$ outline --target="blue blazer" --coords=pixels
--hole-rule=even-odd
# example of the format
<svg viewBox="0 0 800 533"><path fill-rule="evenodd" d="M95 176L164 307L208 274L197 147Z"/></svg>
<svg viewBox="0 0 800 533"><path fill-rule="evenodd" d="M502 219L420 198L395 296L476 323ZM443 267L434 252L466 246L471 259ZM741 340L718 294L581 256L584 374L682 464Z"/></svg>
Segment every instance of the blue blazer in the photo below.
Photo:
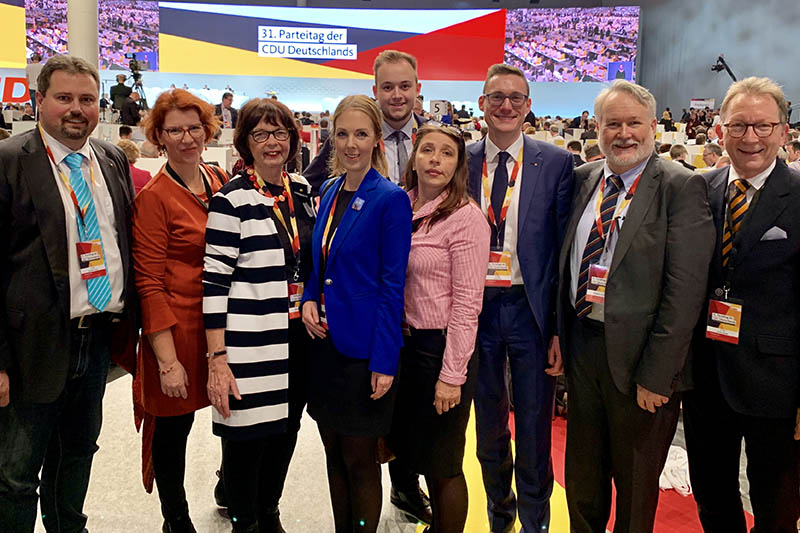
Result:
<svg viewBox="0 0 800 533"><path fill-rule="evenodd" d="M517 238L517 254L528 302L545 341L555 333L555 310L558 280L558 257L563 242L572 202L574 182L573 169L573 159L570 153L551 144L534 140L524 135L523 167L519 200ZM485 154L485 139L467 147L469 172L468 185L469 194L480 206L482 193L482 167Z"/></svg>
<svg viewBox="0 0 800 533"><path fill-rule="evenodd" d="M395 375L402 343L401 324L404 305L404 289L411 239L412 209L406 192L382 176L374 169L370 169L360 185L339 224L332 242L325 271L320 273L322 237L334 197L344 179L344 175L335 179L322 198L312 237L313 269L303 295L303 303L312 299L319 304L320 294L324 291L329 334L336 349L348 357L370 360L369 369L387 375ZM364 202L358 210L353 207L360 201Z"/></svg>

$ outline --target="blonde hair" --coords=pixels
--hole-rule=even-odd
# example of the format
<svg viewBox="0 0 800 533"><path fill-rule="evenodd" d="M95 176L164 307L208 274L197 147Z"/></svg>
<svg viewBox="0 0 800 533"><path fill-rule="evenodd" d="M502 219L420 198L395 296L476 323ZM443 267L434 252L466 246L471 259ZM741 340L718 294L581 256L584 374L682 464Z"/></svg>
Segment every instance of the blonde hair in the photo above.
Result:
<svg viewBox="0 0 800 533"><path fill-rule="evenodd" d="M529 95L530 88L526 77L522 70L514 66L503 63L498 63L489 67L484 83L483 92L486 93L489 82L493 77L501 75L512 75L520 77L525 82L526 88L526 95Z"/></svg>
<svg viewBox="0 0 800 533"><path fill-rule="evenodd" d="M117 144L117 145L125 154L130 164L134 164L140 156L140 151L136 144L130 140L126 139L120 139Z"/></svg>
<svg viewBox="0 0 800 533"><path fill-rule="evenodd" d="M773 98L778 108L779 114L779 120L782 125L788 122L788 113L787 104L784 93L781 87L772 80L766 77L749 77L742 80L737 81L731 84L723 100L720 112L720 116L726 116L733 100L740 95L767 95Z"/></svg>
<svg viewBox="0 0 800 533"><path fill-rule="evenodd" d="M395 50L385 50L375 57L373 66L375 81L377 85L377 74L380 67L387 63L396 63L401 61L405 61L411 65L414 71L415 81L418 81L417 70L417 61L415 57L407 53Z"/></svg>
<svg viewBox="0 0 800 533"><path fill-rule="evenodd" d="M656 117L656 100L650 91L644 87L635 83L625 80L616 80L608 87L599 93L594 102L594 113L598 121L602 121L602 113L605 102L609 96L615 93L625 93L631 96L648 109L649 117L655 119Z"/></svg>
<svg viewBox="0 0 800 533"><path fill-rule="evenodd" d="M329 165L331 176L337 176L342 174L346 171L339 159L336 147L335 138L338 120L344 111L353 110L359 111L366 115L374 134L377 143L382 143L382 116L377 104L371 99L364 95L351 95L344 98L338 105L332 117L333 126L331 135L334 137L333 148ZM388 176L388 162L382 149L375 145L372 152L371 165L383 176Z"/></svg>

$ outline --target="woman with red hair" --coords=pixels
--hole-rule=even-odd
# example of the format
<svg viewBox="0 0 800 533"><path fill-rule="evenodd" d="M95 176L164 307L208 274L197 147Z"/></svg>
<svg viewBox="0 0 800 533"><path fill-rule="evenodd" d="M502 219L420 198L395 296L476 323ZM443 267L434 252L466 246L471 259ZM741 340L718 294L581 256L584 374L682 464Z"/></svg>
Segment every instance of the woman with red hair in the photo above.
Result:
<svg viewBox="0 0 800 533"><path fill-rule="evenodd" d="M194 412L209 405L206 389L208 374L202 304L203 295L202 276L209 200L228 180L227 174L219 168L201 163L207 141L212 139L220 126L213 107L185 90L174 89L160 94L144 125L146 136L167 158L166 164L135 198L133 220L133 250L136 281L141 307L143 337L139 345L137 382L134 386L145 412L145 424L152 424L152 465L164 519L163 532L194 532L184 489L186 443L194 418ZM145 440L151 434L145 427Z"/></svg>

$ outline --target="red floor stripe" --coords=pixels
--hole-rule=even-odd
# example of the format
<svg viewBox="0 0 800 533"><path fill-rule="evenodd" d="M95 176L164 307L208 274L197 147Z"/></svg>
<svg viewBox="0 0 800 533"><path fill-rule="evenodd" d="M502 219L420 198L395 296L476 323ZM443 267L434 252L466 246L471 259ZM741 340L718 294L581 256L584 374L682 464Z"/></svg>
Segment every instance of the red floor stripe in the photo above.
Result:
<svg viewBox="0 0 800 533"><path fill-rule="evenodd" d="M672 490L667 491L661 491L655 524L654 533L702 533L702 528L697 515L696 506L693 496L684 497ZM564 459L566 439L566 420L557 416L553 421L552 432L552 456L555 480L559 485L564 486ZM512 412L509 418L509 427L513 439L515 434L514 414ZM613 530L614 513L612 496L612 512L608 527L609 531ZM750 513L746 513L748 529L753 526L753 518Z"/></svg>

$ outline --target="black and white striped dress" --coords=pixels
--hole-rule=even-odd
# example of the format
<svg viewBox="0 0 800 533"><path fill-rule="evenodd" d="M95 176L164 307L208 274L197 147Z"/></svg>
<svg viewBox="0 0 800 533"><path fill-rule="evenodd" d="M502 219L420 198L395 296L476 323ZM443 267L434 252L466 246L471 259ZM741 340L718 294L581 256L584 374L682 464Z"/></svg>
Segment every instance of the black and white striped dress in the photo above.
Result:
<svg viewBox="0 0 800 533"><path fill-rule="evenodd" d="M260 194L245 177L239 176L224 186L211 200L206 235L206 250L204 264L204 291L203 310L206 329L224 328L228 362L236 381L242 400L229 396L231 415L227 420L213 409L213 434L233 440L247 440L286 431L288 412L288 300L284 253L275 225L270 216L273 200Z"/></svg>

